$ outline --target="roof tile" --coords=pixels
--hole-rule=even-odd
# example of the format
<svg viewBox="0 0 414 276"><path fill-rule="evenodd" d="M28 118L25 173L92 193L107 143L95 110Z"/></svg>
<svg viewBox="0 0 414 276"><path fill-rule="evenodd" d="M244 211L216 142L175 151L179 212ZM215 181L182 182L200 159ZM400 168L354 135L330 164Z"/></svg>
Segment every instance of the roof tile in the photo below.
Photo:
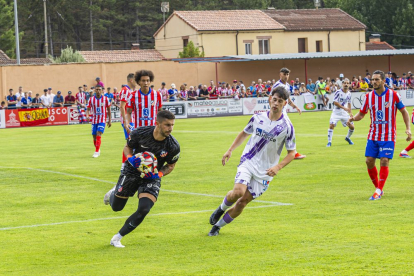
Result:
<svg viewBox="0 0 414 276"><path fill-rule="evenodd" d="M263 12L265 13L281 24L285 26L287 31L306 31L329 30L359 30L366 29L365 25L356 19L340 9L298 9L294 10L264 10Z"/></svg>
<svg viewBox="0 0 414 276"><path fill-rule="evenodd" d="M117 62L140 61L157 61L165 59L158 50L151 49L144 49L140 50L121 50L89 51L78 51L84 57L87 62Z"/></svg>
<svg viewBox="0 0 414 276"><path fill-rule="evenodd" d="M367 42L366 45L366 49L367 51L378 50L395 50L395 48L386 42L384 41L382 42Z"/></svg>

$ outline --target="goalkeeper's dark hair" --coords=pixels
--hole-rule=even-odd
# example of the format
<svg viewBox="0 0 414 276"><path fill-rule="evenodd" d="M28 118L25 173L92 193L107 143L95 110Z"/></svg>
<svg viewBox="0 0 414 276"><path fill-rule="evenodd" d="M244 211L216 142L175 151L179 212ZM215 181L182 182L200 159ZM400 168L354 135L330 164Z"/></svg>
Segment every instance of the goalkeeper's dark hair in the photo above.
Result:
<svg viewBox="0 0 414 276"><path fill-rule="evenodd" d="M290 73L290 70L289 69L284 67L285 68L281 68L280 71L281 73L285 73L286 74Z"/></svg>
<svg viewBox="0 0 414 276"><path fill-rule="evenodd" d="M286 90L284 86L279 86L275 88L272 91L272 96L276 95L280 98L281 98L287 101L289 98L289 92Z"/></svg>
<svg viewBox="0 0 414 276"><path fill-rule="evenodd" d="M137 84L138 84L141 79L142 76L147 76L149 77L151 82L155 81L154 80L154 75L152 71L148 70L140 70L135 73L135 80Z"/></svg>
<svg viewBox="0 0 414 276"><path fill-rule="evenodd" d="M175 119L175 115L171 112L167 110L162 110L157 113L157 122L160 123L167 119L169 120L173 120Z"/></svg>

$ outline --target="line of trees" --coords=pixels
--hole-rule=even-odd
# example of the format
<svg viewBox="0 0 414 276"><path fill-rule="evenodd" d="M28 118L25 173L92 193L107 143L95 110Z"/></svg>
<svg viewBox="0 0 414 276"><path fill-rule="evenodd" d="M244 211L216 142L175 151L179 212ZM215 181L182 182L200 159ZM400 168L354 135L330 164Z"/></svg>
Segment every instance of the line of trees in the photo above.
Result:
<svg viewBox="0 0 414 276"><path fill-rule="evenodd" d="M49 46L49 54L56 56L68 45L77 50L101 50L130 49L132 43L139 43L142 49L149 49L154 47L153 33L163 24L163 15L160 8L162 2L166 0L46 0L47 8L47 22ZM321 0L322 8L341 8L368 26L367 35L374 32L383 33L383 39L398 48L414 47L414 12L413 8L414 0L395 0L391 1L377 0ZM21 57L45 57L45 52L44 38L45 32L43 1L39 0L18 0L19 27L21 39ZM166 14L167 18L175 10L206 10L265 9L270 6L279 9L314 9L314 0L170 0L170 11ZM15 57L13 0L0 0L0 48L11 57Z"/></svg>

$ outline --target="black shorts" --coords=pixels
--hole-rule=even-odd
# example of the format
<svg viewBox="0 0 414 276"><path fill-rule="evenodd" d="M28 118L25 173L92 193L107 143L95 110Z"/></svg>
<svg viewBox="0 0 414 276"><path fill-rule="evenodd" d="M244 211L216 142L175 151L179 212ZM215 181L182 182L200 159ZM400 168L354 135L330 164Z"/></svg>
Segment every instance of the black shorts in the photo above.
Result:
<svg viewBox="0 0 414 276"><path fill-rule="evenodd" d="M138 195L141 193L148 193L152 195L157 199L158 197L161 185L161 179L144 179L140 177L140 175L134 167L127 162L125 162L125 166L123 172L119 178L115 191L115 196L122 198L126 198L134 196L138 190Z"/></svg>

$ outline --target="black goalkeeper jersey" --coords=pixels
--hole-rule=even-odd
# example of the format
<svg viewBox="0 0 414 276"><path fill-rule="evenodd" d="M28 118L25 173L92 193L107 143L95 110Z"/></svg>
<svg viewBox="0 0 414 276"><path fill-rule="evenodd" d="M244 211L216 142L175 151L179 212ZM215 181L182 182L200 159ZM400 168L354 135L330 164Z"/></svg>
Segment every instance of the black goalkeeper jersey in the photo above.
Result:
<svg viewBox="0 0 414 276"><path fill-rule="evenodd" d="M165 163L172 164L177 162L179 158L180 154L180 146L177 140L171 135L170 135L162 141L157 141L153 136L155 126L143 126L145 127L140 127L132 131L127 142L128 146L132 149L134 154L140 153L145 151L150 152L154 154L158 160L158 171L163 167Z"/></svg>

